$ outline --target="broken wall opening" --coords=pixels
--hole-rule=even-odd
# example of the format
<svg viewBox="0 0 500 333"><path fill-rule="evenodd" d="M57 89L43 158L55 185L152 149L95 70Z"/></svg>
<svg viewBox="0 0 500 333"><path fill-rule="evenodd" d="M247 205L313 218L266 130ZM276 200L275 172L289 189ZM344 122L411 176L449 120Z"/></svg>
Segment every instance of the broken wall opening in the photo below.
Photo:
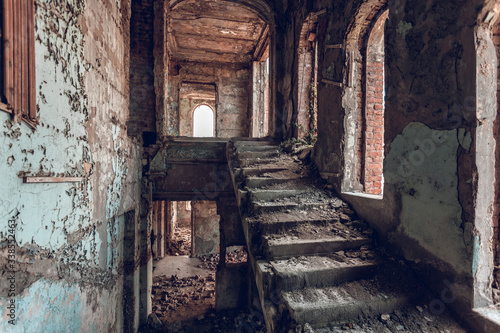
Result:
<svg viewBox="0 0 500 333"><path fill-rule="evenodd" d="M215 201L155 201L153 205L152 246L154 262L152 295L153 299L152 310L161 321L168 325L178 321L191 320L204 315L215 308L216 284L216 270L219 259L219 250L220 244L219 229L220 217L217 213L217 205Z"/></svg>
<svg viewBox="0 0 500 333"><path fill-rule="evenodd" d="M310 14L303 24L301 30L298 51L298 86L297 90L298 100L298 109L295 115L295 131L294 136L300 138L304 138L312 143L317 135L317 88L318 66L318 45L317 41L318 27L318 18L317 14Z"/></svg>
<svg viewBox="0 0 500 333"><path fill-rule="evenodd" d="M264 49L262 54L257 60L253 62L252 73L253 78L252 81L252 108L251 137L263 137L268 136L269 126L269 109L270 105L269 101L270 95L270 71L269 48L268 44Z"/></svg>

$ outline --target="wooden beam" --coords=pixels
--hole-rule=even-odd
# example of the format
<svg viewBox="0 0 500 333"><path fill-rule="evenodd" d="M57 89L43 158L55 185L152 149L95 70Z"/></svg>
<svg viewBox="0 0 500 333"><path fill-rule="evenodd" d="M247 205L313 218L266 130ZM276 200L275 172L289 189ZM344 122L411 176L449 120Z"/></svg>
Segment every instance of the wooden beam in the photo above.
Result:
<svg viewBox="0 0 500 333"><path fill-rule="evenodd" d="M28 0L28 32L28 45L29 53L28 51L29 71L28 75L29 77L28 87L29 91L28 101L29 103L28 110L28 114L31 121L36 121L36 78L35 71L36 73L35 62L35 35L34 18L35 14L34 9L34 0Z"/></svg>
<svg viewBox="0 0 500 333"><path fill-rule="evenodd" d="M75 182L79 182L83 181L83 177L44 177L28 176L24 176L23 179L23 183L60 183Z"/></svg>
<svg viewBox="0 0 500 333"><path fill-rule="evenodd" d="M21 1L13 1L13 17L14 15L13 34L12 40L14 47L14 58L12 59L14 66L14 93L13 91L14 100L10 103L13 107L14 113L14 117L16 121L20 122L22 117L22 93L21 95L22 87L22 81L21 74L22 68L21 47L22 41L21 24L22 20L21 15Z"/></svg>
<svg viewBox="0 0 500 333"><path fill-rule="evenodd" d="M9 105L10 103L11 110L14 105L14 63L14 57L13 50L14 52L13 29L13 4L12 0L4 1L3 15L4 29L3 33L4 61L4 72L5 78L4 82L5 88L5 96Z"/></svg>
<svg viewBox="0 0 500 333"><path fill-rule="evenodd" d="M326 49L341 49L343 48L343 44L334 44L332 45L328 45L327 44Z"/></svg>
<svg viewBox="0 0 500 333"><path fill-rule="evenodd" d="M322 82L326 84L332 85L340 87L343 87L343 84L338 82L330 81L332 80L323 79Z"/></svg>

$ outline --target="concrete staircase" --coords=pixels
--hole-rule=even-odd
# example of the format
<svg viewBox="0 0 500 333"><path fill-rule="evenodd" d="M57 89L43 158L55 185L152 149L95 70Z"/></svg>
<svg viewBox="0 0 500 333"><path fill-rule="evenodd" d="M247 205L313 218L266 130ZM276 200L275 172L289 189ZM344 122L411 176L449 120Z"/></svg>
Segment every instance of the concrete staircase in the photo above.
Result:
<svg viewBox="0 0 500 333"><path fill-rule="evenodd" d="M400 307L413 301L420 292L411 276L402 273L403 269L372 250L372 231L365 222L357 218L353 210L324 186L321 180L312 176L311 170L296 157L280 154L277 144L263 140L229 141L227 152L230 170L238 202L261 307L268 332L288 332L304 325L316 328L356 321L363 317L372 317L391 312Z"/></svg>

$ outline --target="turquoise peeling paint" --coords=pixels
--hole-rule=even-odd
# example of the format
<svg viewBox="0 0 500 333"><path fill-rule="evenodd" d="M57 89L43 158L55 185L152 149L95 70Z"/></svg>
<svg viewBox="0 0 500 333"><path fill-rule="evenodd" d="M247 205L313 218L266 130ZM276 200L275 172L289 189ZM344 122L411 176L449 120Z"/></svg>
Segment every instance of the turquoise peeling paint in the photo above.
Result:
<svg viewBox="0 0 500 333"><path fill-rule="evenodd" d="M0 299L0 333L22 333L33 332L56 333L97 333L104 332L105 328L111 326L118 310L114 305L116 301L111 295L117 290L99 292L86 287L80 284L70 284L66 282L40 279L16 298L16 325L10 325L6 319L6 299Z"/></svg>
<svg viewBox="0 0 500 333"><path fill-rule="evenodd" d="M16 325L9 324L6 320L0 321L0 331L5 333L46 332L79 332L82 325L82 305L81 292L78 286L59 282L52 283L41 279L32 285L22 296L16 298L16 302L17 308L16 312L17 318ZM0 312L5 319L5 305L0 302ZM95 325L90 325L90 332L96 332Z"/></svg>

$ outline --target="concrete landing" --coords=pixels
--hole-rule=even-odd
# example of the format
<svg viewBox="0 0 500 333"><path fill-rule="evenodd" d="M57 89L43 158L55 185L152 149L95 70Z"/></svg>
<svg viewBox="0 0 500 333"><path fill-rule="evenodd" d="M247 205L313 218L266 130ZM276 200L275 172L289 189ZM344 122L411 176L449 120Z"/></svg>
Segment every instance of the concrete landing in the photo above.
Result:
<svg viewBox="0 0 500 333"><path fill-rule="evenodd" d="M210 270L197 267L201 262L198 258L192 258L188 256L167 256L153 263L154 270L153 271L153 277L162 276L162 275L167 276L177 275L180 278L184 278L193 276L197 275L204 276L213 272Z"/></svg>

